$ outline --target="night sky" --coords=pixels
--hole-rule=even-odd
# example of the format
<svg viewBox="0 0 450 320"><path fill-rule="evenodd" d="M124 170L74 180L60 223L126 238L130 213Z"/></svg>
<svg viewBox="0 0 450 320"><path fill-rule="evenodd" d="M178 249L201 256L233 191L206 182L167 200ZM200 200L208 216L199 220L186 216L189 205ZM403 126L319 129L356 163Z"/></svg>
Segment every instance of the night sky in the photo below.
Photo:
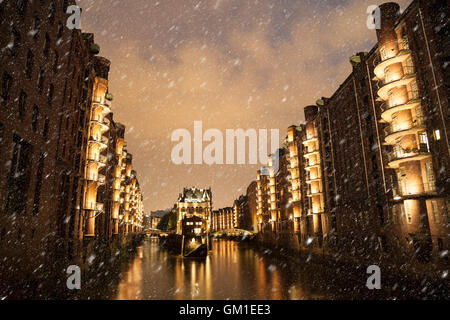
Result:
<svg viewBox="0 0 450 320"><path fill-rule="evenodd" d="M172 130L186 128L193 134L194 121L203 120L203 131L214 127L225 133L225 129L279 129L281 140L285 137L288 126L303 122L303 107L314 103L318 98L331 95L352 71L348 58L357 52L370 50L375 43L375 30L369 30L366 25L368 6L385 2L372 0L335 1L313 0L119 0L80 0L79 5L83 8L82 25L83 32L92 32L101 48L101 55L111 60L110 90L114 95L113 109L115 120L126 125L126 138L144 195L146 212L173 206L181 189L187 186L212 187L214 208L231 206L234 199L245 193L248 185L255 177L259 165L174 165L171 161L171 152L176 143L171 141ZM403 11L411 0L398 1Z"/></svg>

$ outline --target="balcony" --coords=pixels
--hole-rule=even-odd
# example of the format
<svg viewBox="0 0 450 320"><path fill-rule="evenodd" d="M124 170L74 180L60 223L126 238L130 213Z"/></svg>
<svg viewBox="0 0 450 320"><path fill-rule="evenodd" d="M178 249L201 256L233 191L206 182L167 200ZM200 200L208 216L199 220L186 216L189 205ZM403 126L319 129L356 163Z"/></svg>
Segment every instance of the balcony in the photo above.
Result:
<svg viewBox="0 0 450 320"><path fill-rule="evenodd" d="M409 100L404 103L389 103L388 101L384 102L382 106L381 107L382 114L381 115L382 119L387 122L391 122L392 120L392 115L398 112L403 110L414 109L420 105L421 101L418 91L411 91L409 92L408 93L408 99Z"/></svg>
<svg viewBox="0 0 450 320"><path fill-rule="evenodd" d="M318 155L319 153L319 152L318 148L307 148L310 150L306 150L305 154L304 152L304 157L307 158L314 155Z"/></svg>
<svg viewBox="0 0 450 320"><path fill-rule="evenodd" d="M383 83L382 87L378 90L378 96L385 101L389 99L389 93L392 89L396 87L405 86L411 83L415 78L415 68L412 66L407 66L404 68L404 72L403 76L398 79L390 80L383 82Z"/></svg>
<svg viewBox="0 0 450 320"><path fill-rule="evenodd" d="M103 203L99 203L97 202L95 206L96 211L103 212L104 212L104 205Z"/></svg>
<svg viewBox="0 0 450 320"><path fill-rule="evenodd" d="M96 108L100 108L103 114L106 115L110 113L111 113L111 109L109 103L103 103L95 101L93 104L93 108L96 109Z"/></svg>
<svg viewBox="0 0 450 320"><path fill-rule="evenodd" d="M308 177L306 179L306 183L308 184L312 184L314 182L321 181L321 178L319 177L314 178Z"/></svg>
<svg viewBox="0 0 450 320"><path fill-rule="evenodd" d="M388 154L388 167L393 168L398 168L401 163L411 161L417 161L425 159L431 157L431 153L430 153L426 144L420 144L419 149L406 150L404 149L398 149L393 151Z"/></svg>
<svg viewBox="0 0 450 320"><path fill-rule="evenodd" d="M298 161L296 160L291 160L289 167L290 167L291 171L296 169L297 167L298 169Z"/></svg>
<svg viewBox="0 0 450 320"><path fill-rule="evenodd" d="M92 174L90 175L86 175L85 180L88 181L93 182L97 182L98 180L98 175L96 174Z"/></svg>
<svg viewBox="0 0 450 320"><path fill-rule="evenodd" d="M311 163L307 162L306 164L305 162L305 168L303 168L307 171L310 171L311 169L318 168L320 167L320 163Z"/></svg>
<svg viewBox="0 0 450 320"><path fill-rule="evenodd" d="M374 69L374 72L376 76L379 80L383 80L385 77L385 69L390 65L398 63L403 62L408 59L411 55L411 51L406 49L407 50L402 50L395 56L384 60L378 63Z"/></svg>
<svg viewBox="0 0 450 320"><path fill-rule="evenodd" d="M88 155L87 161L89 162L93 162L97 163L99 169L105 166L106 166L107 162L107 157L106 157L102 155L96 156L94 155L90 157Z"/></svg>
<svg viewBox="0 0 450 320"><path fill-rule="evenodd" d="M89 143L94 143L99 144L101 150L102 150L106 149L108 145L109 139L103 136L101 138L97 137L91 137L89 141Z"/></svg>
<svg viewBox="0 0 450 320"><path fill-rule="evenodd" d="M316 208L315 210L313 209L308 209L308 211L307 215L310 216L314 215L315 214L320 214L324 213L324 212L323 208Z"/></svg>
<svg viewBox="0 0 450 320"><path fill-rule="evenodd" d="M297 158L298 160L298 154L296 153L290 153L288 157L288 160L292 161L296 161Z"/></svg>
<svg viewBox="0 0 450 320"><path fill-rule="evenodd" d="M103 155L100 155L99 158L99 162L105 165L107 164L107 157Z"/></svg>
<svg viewBox="0 0 450 320"><path fill-rule="evenodd" d="M92 126L98 126L100 127L100 131L103 133L109 130L109 121L107 121L107 119L102 120L104 121L100 121L96 119L93 119L90 121Z"/></svg>
<svg viewBox="0 0 450 320"><path fill-rule="evenodd" d="M400 200L403 198L413 198L433 195L437 194L436 186L434 182L425 182L427 183L414 184L410 184L404 183L404 186L393 187L394 195L394 200Z"/></svg>
<svg viewBox="0 0 450 320"><path fill-rule="evenodd" d="M96 210L96 202L94 201L86 201L84 204L83 208L84 210L88 210L92 211Z"/></svg>
<svg viewBox="0 0 450 320"><path fill-rule="evenodd" d="M291 176L287 179L290 181L292 182L290 183L294 182L298 182L300 178L297 176Z"/></svg>
<svg viewBox="0 0 450 320"><path fill-rule="evenodd" d="M423 117L418 117L409 123L405 122L400 125L394 125L392 124L384 129L385 141L388 144L394 144L397 139L407 135L414 134L421 130L425 129L425 122Z"/></svg>
<svg viewBox="0 0 450 320"><path fill-rule="evenodd" d="M323 191L317 190L313 191L309 191L308 189L307 195L308 197L319 196L323 194Z"/></svg>
<svg viewBox="0 0 450 320"><path fill-rule="evenodd" d="M315 135L309 135L305 138L307 139L302 142L304 144L309 144L307 143L318 141L318 136L317 134Z"/></svg>

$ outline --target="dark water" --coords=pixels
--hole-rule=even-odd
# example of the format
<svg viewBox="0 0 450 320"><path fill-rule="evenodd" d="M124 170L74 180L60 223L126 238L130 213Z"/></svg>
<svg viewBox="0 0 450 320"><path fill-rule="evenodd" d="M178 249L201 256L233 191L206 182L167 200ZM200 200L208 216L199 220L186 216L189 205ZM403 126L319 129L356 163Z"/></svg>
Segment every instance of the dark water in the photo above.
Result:
<svg viewBox="0 0 450 320"><path fill-rule="evenodd" d="M146 241L138 250L137 254L120 281L115 299L203 299L240 299L297 299L331 299L341 297L347 290L340 288L333 289L327 282L327 275L313 267L309 270L302 270L294 263L282 258L273 256L262 251L251 248L242 248L235 242L223 240L214 240L213 245L213 253L205 259L191 259L174 256L159 247L157 242ZM365 282L357 285L363 288Z"/></svg>
<svg viewBox="0 0 450 320"><path fill-rule="evenodd" d="M126 271L122 273L122 277L113 295L114 299L146 299L169 300L175 299L192 300L226 300L266 300L357 299L449 299L448 290L437 290L441 283L432 285L420 279L412 283L410 279L399 279L382 274L382 290L370 290L365 286L368 276L366 272L367 266L347 266L325 263L310 256L300 262L264 250L240 246L235 242L224 240L214 240L212 254L202 259L192 259L175 256L160 248L157 242L146 241L138 250Z"/></svg>

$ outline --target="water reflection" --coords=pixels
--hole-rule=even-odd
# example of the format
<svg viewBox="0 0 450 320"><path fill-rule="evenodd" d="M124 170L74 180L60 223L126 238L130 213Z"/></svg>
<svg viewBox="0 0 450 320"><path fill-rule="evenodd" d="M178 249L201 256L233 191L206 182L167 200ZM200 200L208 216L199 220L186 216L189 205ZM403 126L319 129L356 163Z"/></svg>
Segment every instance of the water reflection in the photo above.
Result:
<svg viewBox="0 0 450 320"><path fill-rule="evenodd" d="M240 299L308 299L321 297L305 293L300 280L286 262L273 261L268 257L250 248L241 248L233 241L213 241L213 253L205 259L190 259L173 256L160 249L158 244L153 242L145 242L143 246L138 249L138 253L130 265L129 270L125 272L117 290L116 299Z"/></svg>
<svg viewBox="0 0 450 320"><path fill-rule="evenodd" d="M423 283L422 279L405 278L383 273L383 290L368 290L366 286L367 275L365 266L350 266L344 263L329 262L306 255L303 260L297 262L257 249L240 247L236 242L221 240L213 242L213 253L205 259L191 259L170 255L155 242L144 242L122 276L119 285L113 289L115 299L144 299L223 300L227 299L238 300L265 300L290 299L295 300L310 299L411 299L424 298L441 299L449 296L448 289L440 283ZM424 288L434 288L429 294L424 293Z"/></svg>

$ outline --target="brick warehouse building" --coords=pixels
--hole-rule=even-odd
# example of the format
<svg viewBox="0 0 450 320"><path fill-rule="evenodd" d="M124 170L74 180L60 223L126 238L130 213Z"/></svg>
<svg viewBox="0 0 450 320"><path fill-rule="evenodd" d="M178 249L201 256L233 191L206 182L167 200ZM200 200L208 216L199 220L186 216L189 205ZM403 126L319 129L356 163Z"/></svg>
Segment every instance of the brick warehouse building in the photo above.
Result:
<svg viewBox="0 0 450 320"><path fill-rule="evenodd" d="M249 231L256 231L257 229L257 183L256 181L252 181L247 188L246 194L247 204L247 209L248 210L243 213L246 218L244 219L248 221L249 225L247 226Z"/></svg>
<svg viewBox="0 0 450 320"><path fill-rule="evenodd" d="M397 3L381 4L381 29L377 31L378 44L369 52L361 52L349 58L353 71L330 98L320 98L315 105L305 107L305 123L289 127L285 149L289 151L290 168L292 220L292 240L286 243L275 226L280 222L278 217L261 219L270 215L270 196L278 192L270 189L270 176L257 175L258 186L259 230L276 236L261 236L262 241L273 238L276 244L351 259L394 263L400 265L406 263L419 270L424 267L449 267L448 251L450 243L449 160L448 126L449 64L450 57L448 16L449 8L444 1L414 1L401 15Z"/></svg>
<svg viewBox="0 0 450 320"><path fill-rule="evenodd" d="M71 264L77 264L84 270L90 264L88 257L95 251L100 258L99 244L114 240L117 248L130 245L125 234L139 232L142 226L142 194L131 162L124 147L124 126L114 123L111 108L112 95L108 91L109 60L97 56L100 48L95 44L93 35L68 29L66 8L75 1L18 1L6 1L0 5L0 47L2 51L0 63L1 91L0 103L3 111L0 115L0 161L4 164L0 168L0 210L2 217L0 224L0 255L3 260L0 269L3 295L22 294L45 291L54 293L54 285L65 285L65 276L60 280L61 270ZM45 283L53 288L42 288L42 278ZM125 160L129 167L125 171Z"/></svg>

